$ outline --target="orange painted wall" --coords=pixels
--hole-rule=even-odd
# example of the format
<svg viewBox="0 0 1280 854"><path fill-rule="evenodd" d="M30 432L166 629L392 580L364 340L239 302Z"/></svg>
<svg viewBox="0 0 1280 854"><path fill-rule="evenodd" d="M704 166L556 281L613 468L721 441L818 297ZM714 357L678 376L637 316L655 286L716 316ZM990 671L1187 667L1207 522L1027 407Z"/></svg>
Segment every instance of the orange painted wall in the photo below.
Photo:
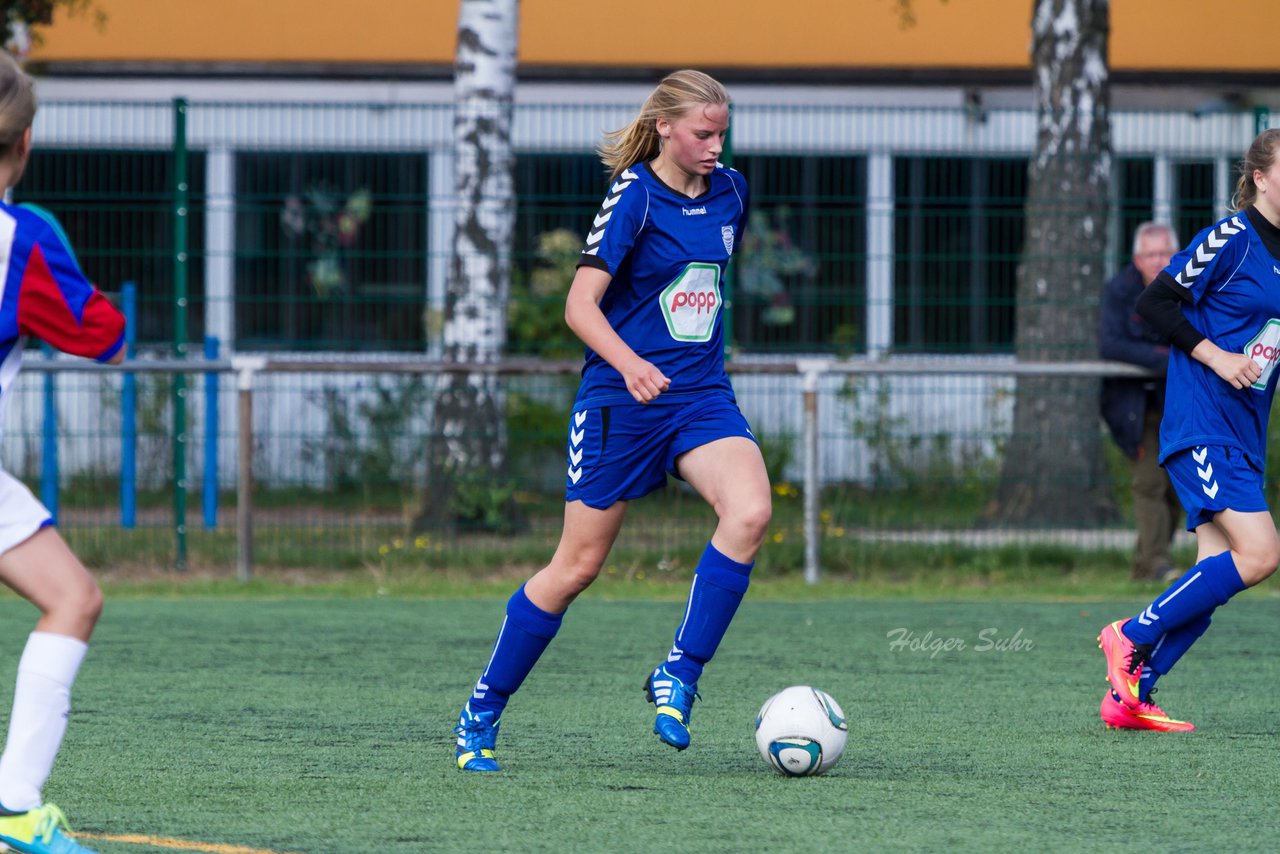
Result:
<svg viewBox="0 0 1280 854"><path fill-rule="evenodd" d="M1020 68L1028 65L1032 0L914 0L917 26L901 27L893 0L648 0L522 0L520 60L528 64L557 65L816 67L955 67ZM217 0L93 0L108 18L100 30L89 17L60 15L31 59L62 60L429 63L448 65L453 58L458 0ZM1230 13L1206 15L1204 0L1112 0L1112 64L1114 68L1280 71L1272 38L1242 38L1252 27L1265 27L1272 16L1275 0L1238 0L1223 7Z"/></svg>

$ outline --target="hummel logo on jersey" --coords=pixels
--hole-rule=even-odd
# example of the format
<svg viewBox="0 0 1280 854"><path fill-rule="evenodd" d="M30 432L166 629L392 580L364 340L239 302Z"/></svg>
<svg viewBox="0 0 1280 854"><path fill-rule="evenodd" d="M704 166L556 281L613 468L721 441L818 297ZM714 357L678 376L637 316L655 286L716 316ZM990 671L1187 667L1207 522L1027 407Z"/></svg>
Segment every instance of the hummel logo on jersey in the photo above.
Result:
<svg viewBox="0 0 1280 854"><path fill-rule="evenodd" d="M733 225L722 226L721 232L723 244L724 244L727 254L733 255L735 233Z"/></svg>
<svg viewBox="0 0 1280 854"><path fill-rule="evenodd" d="M605 228L622 193L637 179L637 175L630 170L625 170L612 186L593 222L592 227L587 237L583 255L596 255L604 236Z"/></svg>
<svg viewBox="0 0 1280 854"><path fill-rule="evenodd" d="M1278 275L1280 275L1280 267L1277 267L1273 265L1273 272Z"/></svg>
<svg viewBox="0 0 1280 854"><path fill-rule="evenodd" d="M1176 276L1176 281L1184 287L1190 287L1202 271L1212 260L1229 239L1244 229L1244 224L1238 215L1219 224L1209 233L1191 256L1183 270Z"/></svg>
<svg viewBox="0 0 1280 854"><path fill-rule="evenodd" d="M694 208L682 208L683 216L691 216L704 215L708 212L705 206Z"/></svg>

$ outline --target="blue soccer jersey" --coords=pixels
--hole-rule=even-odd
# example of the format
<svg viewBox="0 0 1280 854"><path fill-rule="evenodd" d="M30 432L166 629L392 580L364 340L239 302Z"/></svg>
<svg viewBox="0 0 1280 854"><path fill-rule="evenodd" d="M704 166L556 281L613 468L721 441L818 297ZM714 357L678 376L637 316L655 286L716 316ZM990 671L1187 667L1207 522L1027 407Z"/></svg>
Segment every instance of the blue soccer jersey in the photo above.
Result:
<svg viewBox="0 0 1280 854"><path fill-rule="evenodd" d="M1276 382L1275 367L1280 354L1280 263L1266 247L1272 236L1259 234L1259 229L1276 230L1251 208L1223 219L1199 233L1186 249L1177 254L1162 274L1184 289L1190 303L1183 306L1183 314L1196 330L1224 351L1242 353L1253 358L1262 370L1259 380L1248 389L1238 390L1180 349L1173 348L1168 368L1166 405L1161 427L1160 462L1181 450L1204 445L1226 445L1240 449L1251 464L1261 468L1265 457L1265 436Z"/></svg>
<svg viewBox="0 0 1280 854"><path fill-rule="evenodd" d="M709 391L732 392L723 361L722 282L730 257L741 239L748 208L747 181L736 171L719 165L708 177L708 191L693 199L670 189L643 162L624 171L612 185L594 221L579 263L603 269L613 277L599 305L612 328L638 355L655 365L670 381L670 386L654 403L678 403ZM575 409L635 402L619 373L588 347Z"/></svg>

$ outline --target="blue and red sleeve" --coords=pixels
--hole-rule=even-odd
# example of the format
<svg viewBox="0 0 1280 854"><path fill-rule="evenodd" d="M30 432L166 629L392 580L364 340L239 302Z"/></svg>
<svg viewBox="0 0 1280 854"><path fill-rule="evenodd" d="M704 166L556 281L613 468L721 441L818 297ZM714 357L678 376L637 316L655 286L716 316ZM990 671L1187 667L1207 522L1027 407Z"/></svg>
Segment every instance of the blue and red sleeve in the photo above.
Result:
<svg viewBox="0 0 1280 854"><path fill-rule="evenodd" d="M34 336L67 353L104 362L112 358L124 344L125 318L84 276L64 236L52 227L40 228L37 239L33 240L20 282L17 319L20 333Z"/></svg>

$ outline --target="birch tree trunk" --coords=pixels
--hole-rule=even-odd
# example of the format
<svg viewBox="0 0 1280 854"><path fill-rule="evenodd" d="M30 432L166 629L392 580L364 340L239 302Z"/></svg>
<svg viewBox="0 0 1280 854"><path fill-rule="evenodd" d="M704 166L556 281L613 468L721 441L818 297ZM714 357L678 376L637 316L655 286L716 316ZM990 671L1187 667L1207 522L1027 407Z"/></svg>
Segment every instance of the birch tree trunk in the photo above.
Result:
<svg viewBox="0 0 1280 854"><path fill-rule="evenodd" d="M515 82L519 0L461 0L455 72L454 162L455 166L455 232L449 261L442 349L446 361L482 365L499 361L505 348L515 202L511 137ZM512 489L507 481L505 415L499 378L480 373L443 376L436 395L434 440L428 456L426 487L415 528L450 527L463 521L491 529L503 527Z"/></svg>
<svg viewBox="0 0 1280 854"><path fill-rule="evenodd" d="M1034 88L1038 129L1036 149L1029 167L1025 243L1018 275L1015 344L1019 361L1064 361L1096 358L1099 299L1102 284L1111 164L1108 64L1109 0L1035 0L1032 25ZM1096 379L1018 378L1013 431L1003 457L1001 481L987 518L1009 524L1090 525L1104 521L1114 513L1104 478L1105 468L1098 413L1099 385Z"/></svg>

